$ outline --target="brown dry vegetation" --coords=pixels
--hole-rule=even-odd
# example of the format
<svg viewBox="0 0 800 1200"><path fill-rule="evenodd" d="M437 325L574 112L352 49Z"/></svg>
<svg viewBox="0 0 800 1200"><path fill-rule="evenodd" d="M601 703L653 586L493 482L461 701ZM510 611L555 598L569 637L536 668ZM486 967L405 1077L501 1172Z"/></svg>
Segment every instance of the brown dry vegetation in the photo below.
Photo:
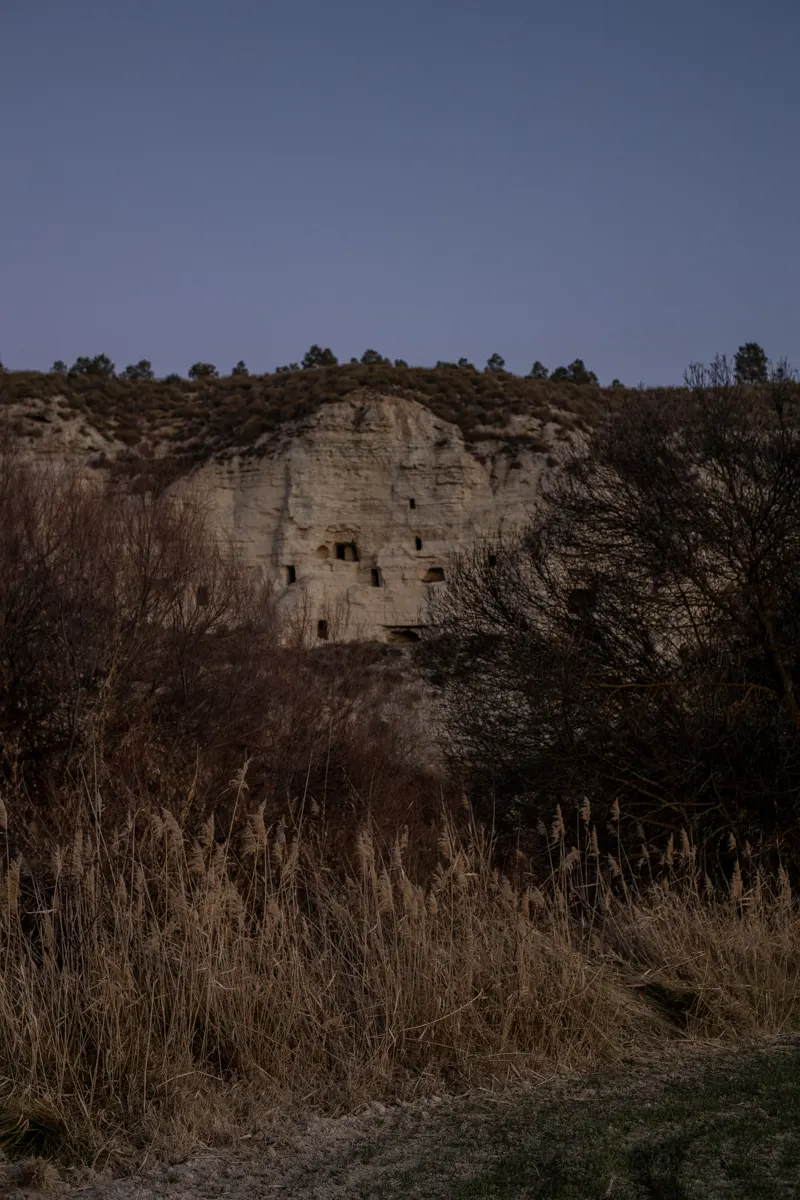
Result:
<svg viewBox="0 0 800 1200"><path fill-rule="evenodd" d="M782 374L759 388L743 388L724 375L724 362L690 391L661 400L643 395L602 424L544 485L526 530L474 544L450 560L447 584L430 602L428 642L420 647L439 698L450 756L471 777L471 800L510 835L531 845L543 810L558 800L572 813L585 796L591 800L602 848L611 807L621 802L627 814L626 844L632 854L641 842L686 831L702 849L707 872L731 874L736 847L751 846L763 865L782 866L800 880L800 656L800 593L797 570L800 541L800 409L796 384Z"/></svg>
<svg viewBox="0 0 800 1200"><path fill-rule="evenodd" d="M458 425L470 443L494 438L513 452L523 436L508 428L514 415L553 423L562 430L585 429L632 393L626 389L527 379L504 372L485 373L451 366L424 368L353 364L265 375L176 382L122 380L95 376L73 377L26 372L7 373L0 378L0 407L26 412L17 419L19 430L29 437L40 436L42 427L70 417L80 418L87 428L124 445L132 455L152 453L154 446L184 467L234 449L247 450L266 434L262 449L282 425L307 418L322 405L361 390L406 397L425 405L438 417Z"/></svg>
<svg viewBox="0 0 800 1200"><path fill-rule="evenodd" d="M202 507L191 501L179 502L164 493L136 492L90 483L74 474L26 465L8 445L0 454L0 780L13 790L19 816L29 823L27 853L35 853L37 829L45 839L56 815L70 827L74 789L89 778L114 819L141 804L169 806L189 828L203 821L213 806L222 817L226 784L248 756L252 779L274 814L298 796L358 819L377 792L385 815L420 809L421 792L434 813L442 801L438 786L421 783L413 725L398 715L415 695L397 678L396 657L388 646L334 647L317 654L307 646L303 627L281 628L274 597L209 530Z"/></svg>
<svg viewBox="0 0 800 1200"><path fill-rule="evenodd" d="M734 1038L798 1026L800 923L788 879L737 862L725 886L706 881L687 838L626 861L618 823L610 852L600 857L589 811L583 809L572 835L556 811L545 872L520 854L500 869L491 839L420 762L412 715L401 705L404 675L387 684L398 660L371 648L308 650L300 630L283 629L273 599L207 531L201 509L157 493L106 491L76 477L26 466L7 447L0 462L0 1143L12 1155L127 1162L136 1147L178 1150L250 1129L278 1106L305 1105L338 1112L371 1097L418 1094L480 1082L492 1087L542 1070L590 1065L684 1037Z"/></svg>
<svg viewBox="0 0 800 1200"><path fill-rule="evenodd" d="M296 1102L339 1112L378 1096L418 1094L471 1083L496 1085L555 1068L581 1068L666 1044L677 1036L730 1039L798 1027L800 925L785 876L773 886L757 877L747 890L737 873L727 892L706 892L686 844L657 884L624 887L624 863L598 861L590 839L572 850L558 825L554 831L554 872L539 886L521 870L515 882L493 869L490 844L475 826L441 820L436 868L416 883L406 864L409 848L403 834L383 848L368 826L358 832L352 861L342 867L326 851L324 823L286 820L268 829L243 772L234 793L244 819L237 837L220 840L214 819L192 839L166 809L104 829L90 793L72 838L55 839L48 864L33 881L15 860L7 863L0 884L0 1063L3 1144L15 1154L48 1153L74 1158L125 1157L135 1145L175 1150L247 1130L278 1107Z"/></svg>

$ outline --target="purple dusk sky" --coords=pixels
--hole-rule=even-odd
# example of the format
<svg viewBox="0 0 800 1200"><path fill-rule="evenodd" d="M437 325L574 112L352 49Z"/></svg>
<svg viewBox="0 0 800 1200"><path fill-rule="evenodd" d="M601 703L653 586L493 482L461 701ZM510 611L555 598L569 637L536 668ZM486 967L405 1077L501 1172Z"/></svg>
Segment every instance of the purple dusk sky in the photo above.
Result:
<svg viewBox="0 0 800 1200"><path fill-rule="evenodd" d="M255 373L301 357L312 341L330 346L345 360L369 347L419 365L466 356L481 366L495 350L520 374L539 358L550 368L580 356L605 381L677 383L687 365L753 340L800 366L800 88L800 2L794 0L225 0L0 0L0 359L10 368L48 369L53 360L106 352L119 367L146 356L160 375L212 360L225 372L241 357Z"/></svg>

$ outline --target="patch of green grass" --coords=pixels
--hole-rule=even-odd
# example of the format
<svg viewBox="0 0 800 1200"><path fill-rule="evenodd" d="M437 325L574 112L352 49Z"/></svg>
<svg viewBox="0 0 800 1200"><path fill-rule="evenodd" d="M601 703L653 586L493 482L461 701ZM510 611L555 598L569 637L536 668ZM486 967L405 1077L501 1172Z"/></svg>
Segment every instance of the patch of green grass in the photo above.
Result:
<svg viewBox="0 0 800 1200"><path fill-rule="evenodd" d="M363 1200L434 1200L601 1200L795 1200L800 1194L800 1042L756 1050L727 1051L667 1072L637 1067L532 1090L515 1099L448 1106L416 1128L392 1129L355 1151L355 1165L370 1164L370 1183L359 1182L351 1193Z"/></svg>
<svg viewBox="0 0 800 1200"><path fill-rule="evenodd" d="M734 1196L755 1200L800 1195L800 1048L791 1052L744 1056L741 1062L709 1067L699 1079L670 1082L660 1094L644 1101L637 1095L626 1096L623 1084L616 1099L604 1097L602 1104L586 1100L529 1114L523 1105L496 1133L497 1160L451 1194L454 1200L469 1200L520 1197L589 1200L594 1197L645 1198L672 1200Z"/></svg>

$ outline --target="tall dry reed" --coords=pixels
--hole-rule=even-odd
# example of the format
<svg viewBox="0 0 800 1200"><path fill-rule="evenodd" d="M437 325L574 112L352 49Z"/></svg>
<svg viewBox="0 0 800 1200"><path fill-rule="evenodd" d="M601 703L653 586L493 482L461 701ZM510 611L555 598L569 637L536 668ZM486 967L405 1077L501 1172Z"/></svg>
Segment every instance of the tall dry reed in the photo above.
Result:
<svg viewBox="0 0 800 1200"><path fill-rule="evenodd" d="M417 1093L470 1082L499 1083L558 1068L586 1066L684 1035L731 1037L798 1026L800 991L800 921L786 880L734 877L727 893L716 893L694 873L691 846L668 847L658 882L614 858L600 861L587 819L581 848L571 845L558 818L553 828L553 876L536 887L522 869L515 881L494 868L490 840L474 823L442 818L437 866L424 884L410 875L407 838L381 848L367 825L359 832L351 864L331 860L325 851L325 831L315 823L264 825L263 806L243 816L235 842L222 838L212 817L199 838L191 839L167 810L107 831L88 820L33 878L21 860L8 857L0 881L0 1114L17 1130L28 1113L63 1131L63 1144L82 1156L154 1138L162 1144L210 1138L292 1101L341 1111L371 1097ZM243 807L248 793L240 779L235 803Z"/></svg>

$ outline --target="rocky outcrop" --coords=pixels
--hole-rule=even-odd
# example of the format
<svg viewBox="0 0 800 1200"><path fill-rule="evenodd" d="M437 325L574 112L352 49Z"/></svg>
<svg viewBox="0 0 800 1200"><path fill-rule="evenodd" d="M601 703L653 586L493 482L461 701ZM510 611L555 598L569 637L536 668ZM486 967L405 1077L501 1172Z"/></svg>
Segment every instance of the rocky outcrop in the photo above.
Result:
<svg viewBox="0 0 800 1200"><path fill-rule="evenodd" d="M453 552L505 524L520 522L535 499L545 457L525 449L509 454L482 442L479 454L470 452L459 429L410 399L361 393L322 407L304 423L261 448L261 454L241 454L204 464L179 486L195 489L210 506L216 526L241 548L246 558L280 589L285 609L315 637L334 639L375 638L392 641L414 640L424 622L431 590L447 585L448 563Z"/></svg>

